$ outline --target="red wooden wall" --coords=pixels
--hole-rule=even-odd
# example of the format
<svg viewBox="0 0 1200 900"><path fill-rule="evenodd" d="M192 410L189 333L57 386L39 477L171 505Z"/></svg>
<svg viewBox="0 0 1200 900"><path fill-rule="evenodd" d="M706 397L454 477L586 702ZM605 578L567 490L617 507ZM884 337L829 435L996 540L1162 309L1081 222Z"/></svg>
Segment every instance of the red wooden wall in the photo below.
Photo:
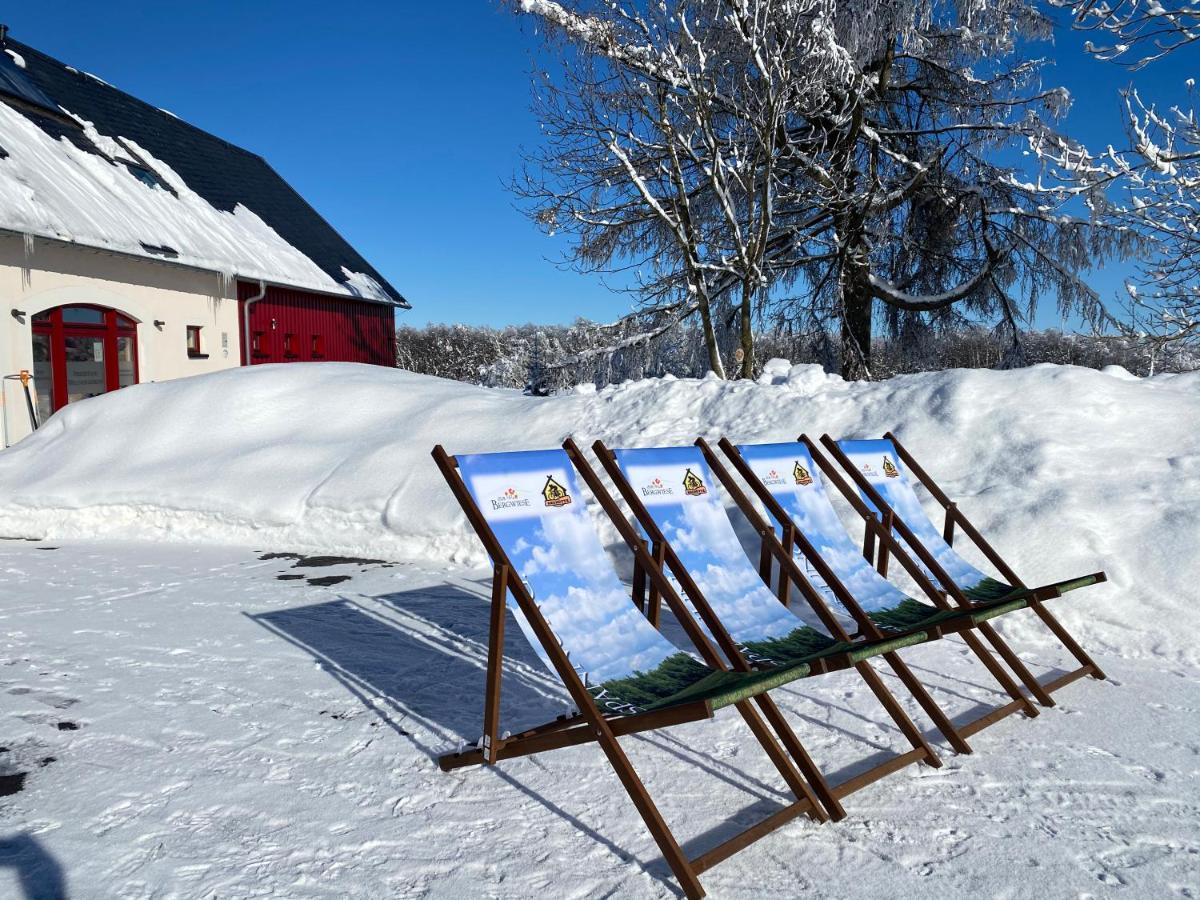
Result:
<svg viewBox="0 0 1200 900"><path fill-rule="evenodd" d="M255 347L248 360L250 364L321 360L358 362L389 366L396 365L394 307L346 298L339 298L272 286L267 288L266 296L250 306L250 329ZM238 282L239 302L255 296L259 289L256 283ZM245 304L240 306L240 342L245 345ZM243 360L247 358L243 345Z"/></svg>

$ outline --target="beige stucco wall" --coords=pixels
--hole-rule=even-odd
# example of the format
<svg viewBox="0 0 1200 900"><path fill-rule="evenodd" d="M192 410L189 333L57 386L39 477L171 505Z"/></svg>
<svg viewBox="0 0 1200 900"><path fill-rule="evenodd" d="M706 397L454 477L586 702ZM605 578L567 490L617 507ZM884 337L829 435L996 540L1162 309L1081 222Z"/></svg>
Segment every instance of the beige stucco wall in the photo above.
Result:
<svg viewBox="0 0 1200 900"><path fill-rule="evenodd" d="M225 283L215 274L36 239L30 254L20 236L0 234L0 374L7 375L33 369L31 319L34 314L52 307L75 304L89 304L115 308L137 321L138 372L140 382L169 380L241 365L238 333L238 309L233 282ZM28 417L19 381L4 380L1 411L8 445L29 433ZM186 347L186 326L201 325L202 349L209 359L189 358ZM16 309L26 314L19 319L11 313Z"/></svg>

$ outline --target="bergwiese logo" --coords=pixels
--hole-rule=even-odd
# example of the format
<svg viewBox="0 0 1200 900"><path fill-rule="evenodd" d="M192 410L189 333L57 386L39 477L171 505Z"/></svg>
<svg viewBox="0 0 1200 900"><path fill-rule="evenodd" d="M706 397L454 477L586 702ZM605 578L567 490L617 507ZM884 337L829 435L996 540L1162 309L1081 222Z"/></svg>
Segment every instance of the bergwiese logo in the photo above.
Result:
<svg viewBox="0 0 1200 900"><path fill-rule="evenodd" d="M647 496L672 495L675 491L664 483L661 478L656 477L651 481L640 488L642 495Z"/></svg>
<svg viewBox="0 0 1200 900"><path fill-rule="evenodd" d="M775 469L773 468L761 475L761 479L764 484L768 486L782 486L786 485L786 479Z"/></svg>
<svg viewBox="0 0 1200 900"><path fill-rule="evenodd" d="M520 507L528 507L531 505L529 499L522 497L516 489L509 487L497 498L493 498L490 502L493 510L499 510Z"/></svg>

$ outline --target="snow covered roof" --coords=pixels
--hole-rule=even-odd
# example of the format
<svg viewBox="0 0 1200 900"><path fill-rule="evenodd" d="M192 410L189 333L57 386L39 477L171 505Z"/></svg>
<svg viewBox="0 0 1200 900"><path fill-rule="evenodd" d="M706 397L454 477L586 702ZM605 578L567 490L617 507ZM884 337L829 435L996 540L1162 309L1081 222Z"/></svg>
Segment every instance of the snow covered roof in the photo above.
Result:
<svg viewBox="0 0 1200 900"><path fill-rule="evenodd" d="M408 301L259 156L233 145L9 37L0 50L0 229L189 265L247 279L261 279L301 289L351 296L408 308Z"/></svg>

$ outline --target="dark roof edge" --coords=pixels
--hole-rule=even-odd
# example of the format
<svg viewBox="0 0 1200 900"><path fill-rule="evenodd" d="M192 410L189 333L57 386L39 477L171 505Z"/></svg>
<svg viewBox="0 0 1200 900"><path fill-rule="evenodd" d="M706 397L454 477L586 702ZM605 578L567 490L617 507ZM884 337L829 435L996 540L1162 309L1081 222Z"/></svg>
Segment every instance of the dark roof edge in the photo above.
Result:
<svg viewBox="0 0 1200 900"><path fill-rule="evenodd" d="M342 234L293 187L289 181L281 176L267 160L262 159L263 164L292 192L301 203L305 206L334 234L350 247L355 248ZM360 258L370 267L371 271L362 273L376 280L379 284L402 308L411 309L411 304L374 267L368 260L359 253Z"/></svg>
<svg viewBox="0 0 1200 900"><path fill-rule="evenodd" d="M8 32L4 42L5 46L16 46L21 54L29 53L66 70L76 72L80 78L93 77L109 89L137 104L160 115L167 116L190 129L204 135L241 154L257 159L268 169L327 227L351 249L355 250L354 246L317 211L291 184L288 180L283 178L265 158L193 124L189 121L166 111L74 66L70 66L56 58L14 38ZM381 288L390 295L394 304L400 308L411 309L411 304L398 290L359 253L355 252L372 271L360 273L367 275L378 282ZM341 296L332 292L330 296Z"/></svg>
<svg viewBox="0 0 1200 900"><path fill-rule="evenodd" d="M412 309L411 305L403 298L388 300L354 294L349 291L339 292L236 272L230 273L196 264L134 253L129 251L51 236L31 231L24 231L0 226L0 236L8 235L23 238L28 236L38 240L97 253L104 253L161 266L184 269L221 276L227 276L235 280L250 283L263 282L266 286L278 287L303 293L309 293L341 300L351 300L402 309Z"/></svg>
<svg viewBox="0 0 1200 900"><path fill-rule="evenodd" d="M235 144L180 117L131 94L91 73L65 63L55 57L13 38L10 34L5 42L5 46L18 45L23 56L27 52L61 68L75 73L81 78L93 78L109 89L143 107L161 115L169 116L177 122L216 141L242 154L260 159L264 159L260 155Z"/></svg>

